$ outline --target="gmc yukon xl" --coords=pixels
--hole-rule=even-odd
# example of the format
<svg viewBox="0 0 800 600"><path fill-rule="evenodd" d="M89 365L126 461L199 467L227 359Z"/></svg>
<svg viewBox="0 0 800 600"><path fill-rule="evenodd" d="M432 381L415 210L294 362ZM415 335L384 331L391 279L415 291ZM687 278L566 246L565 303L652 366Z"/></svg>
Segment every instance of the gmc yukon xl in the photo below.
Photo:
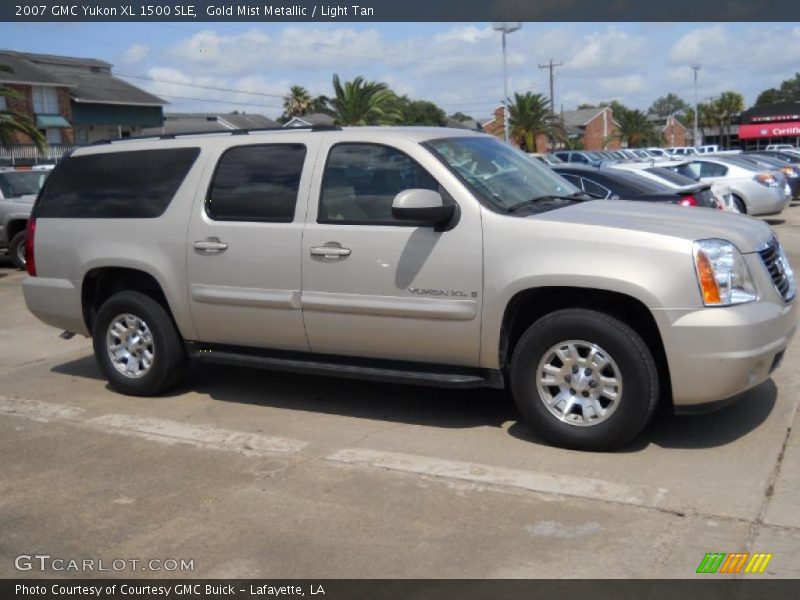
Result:
<svg viewBox="0 0 800 600"><path fill-rule="evenodd" d="M57 166L38 197L27 230L27 270L23 293L30 311L48 325L92 337L97 361L112 386L123 394L157 396L178 382L189 359L443 387L508 387L525 421L551 443L577 449L609 449L628 442L646 426L660 400L680 410L700 410L761 383L778 365L796 326L795 279L785 254L769 226L752 218L707 209L592 199L546 167L491 136L460 130L430 128L324 128L306 130L240 131L120 141L80 148Z"/></svg>

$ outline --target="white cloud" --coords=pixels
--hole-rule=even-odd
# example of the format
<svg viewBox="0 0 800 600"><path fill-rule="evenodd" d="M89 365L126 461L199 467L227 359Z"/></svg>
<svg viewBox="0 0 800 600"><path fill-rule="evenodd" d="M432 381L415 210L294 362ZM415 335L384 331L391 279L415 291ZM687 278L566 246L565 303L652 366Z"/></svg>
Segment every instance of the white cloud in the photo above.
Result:
<svg viewBox="0 0 800 600"><path fill-rule="evenodd" d="M631 94L645 89L646 83L644 77L638 74L634 74L617 77L611 77L601 78L598 80L600 88L605 92L616 98L620 97L627 94Z"/></svg>
<svg viewBox="0 0 800 600"><path fill-rule="evenodd" d="M577 50L565 64L566 68L576 70L586 70L620 68L629 68L641 61L646 42L645 38L641 36L634 36L614 28L610 28L604 31L589 34L575 44Z"/></svg>
<svg viewBox="0 0 800 600"><path fill-rule="evenodd" d="M455 27L443 33L435 35L433 39L434 43L463 42L473 44L479 41L501 36L489 26L481 28L472 25L466 26Z"/></svg>
<svg viewBox="0 0 800 600"><path fill-rule="evenodd" d="M148 45L138 43L132 45L125 50L121 57L121 62L129 65L141 62L148 56L150 49Z"/></svg>

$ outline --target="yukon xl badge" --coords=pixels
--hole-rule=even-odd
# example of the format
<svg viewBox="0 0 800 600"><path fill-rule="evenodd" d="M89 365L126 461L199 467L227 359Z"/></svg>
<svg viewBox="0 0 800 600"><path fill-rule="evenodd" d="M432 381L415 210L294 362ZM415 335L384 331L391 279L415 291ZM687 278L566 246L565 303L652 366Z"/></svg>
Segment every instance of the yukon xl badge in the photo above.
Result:
<svg viewBox="0 0 800 600"><path fill-rule="evenodd" d="M411 294L425 296L450 297L460 297L465 298L469 297L476 298L478 293L474 291L470 293L461 290L423 289L410 287L408 290Z"/></svg>

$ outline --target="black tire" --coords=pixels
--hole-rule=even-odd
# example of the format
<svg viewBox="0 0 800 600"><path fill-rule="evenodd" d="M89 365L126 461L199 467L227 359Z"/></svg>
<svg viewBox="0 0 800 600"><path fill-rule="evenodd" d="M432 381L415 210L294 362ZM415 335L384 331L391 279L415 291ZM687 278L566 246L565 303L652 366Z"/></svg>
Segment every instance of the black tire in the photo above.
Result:
<svg viewBox="0 0 800 600"><path fill-rule="evenodd" d="M659 398L658 372L652 355L642 338L628 325L604 313L585 309L565 309L548 314L531 325L518 342L511 361L510 380L513 398L526 423L549 442L561 447L584 450L611 450L626 444L639 434L652 418ZM580 426L563 421L549 410L537 386L537 367L551 348L569 340L580 340L599 346L612 358L619 370L623 389L616 408L606 419L591 425ZM568 414L577 419L570 410Z"/></svg>
<svg viewBox="0 0 800 600"><path fill-rule="evenodd" d="M733 202L740 214L747 214L747 210L746 205L742 198L737 195L732 195Z"/></svg>
<svg viewBox="0 0 800 600"><path fill-rule="evenodd" d="M14 235L9 245L8 252L11 262L17 269L26 270L25 249L26 232L23 230Z"/></svg>
<svg viewBox="0 0 800 600"><path fill-rule="evenodd" d="M187 360L186 352L178 332L165 308L149 296L133 291L123 291L115 294L103 303L98 312L93 327L93 343L96 360L112 387L123 394L138 396L154 396L167 391L179 381L185 371ZM107 346L107 335L109 326L118 316L128 313L143 320L152 336L153 359L148 371L138 379L124 374L117 369L111 359Z"/></svg>

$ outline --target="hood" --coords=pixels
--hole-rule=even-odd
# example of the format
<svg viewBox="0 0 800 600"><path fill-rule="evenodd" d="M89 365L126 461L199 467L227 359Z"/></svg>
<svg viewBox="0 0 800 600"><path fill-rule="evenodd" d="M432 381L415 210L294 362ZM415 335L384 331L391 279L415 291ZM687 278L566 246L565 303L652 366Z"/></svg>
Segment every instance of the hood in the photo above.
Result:
<svg viewBox="0 0 800 600"><path fill-rule="evenodd" d="M620 200L595 200L575 204L567 207L534 215L529 218L623 229L679 238L691 241L715 238L731 241L743 253L750 253L773 236L772 230L762 221L749 217L720 210L678 206L666 204Z"/></svg>

